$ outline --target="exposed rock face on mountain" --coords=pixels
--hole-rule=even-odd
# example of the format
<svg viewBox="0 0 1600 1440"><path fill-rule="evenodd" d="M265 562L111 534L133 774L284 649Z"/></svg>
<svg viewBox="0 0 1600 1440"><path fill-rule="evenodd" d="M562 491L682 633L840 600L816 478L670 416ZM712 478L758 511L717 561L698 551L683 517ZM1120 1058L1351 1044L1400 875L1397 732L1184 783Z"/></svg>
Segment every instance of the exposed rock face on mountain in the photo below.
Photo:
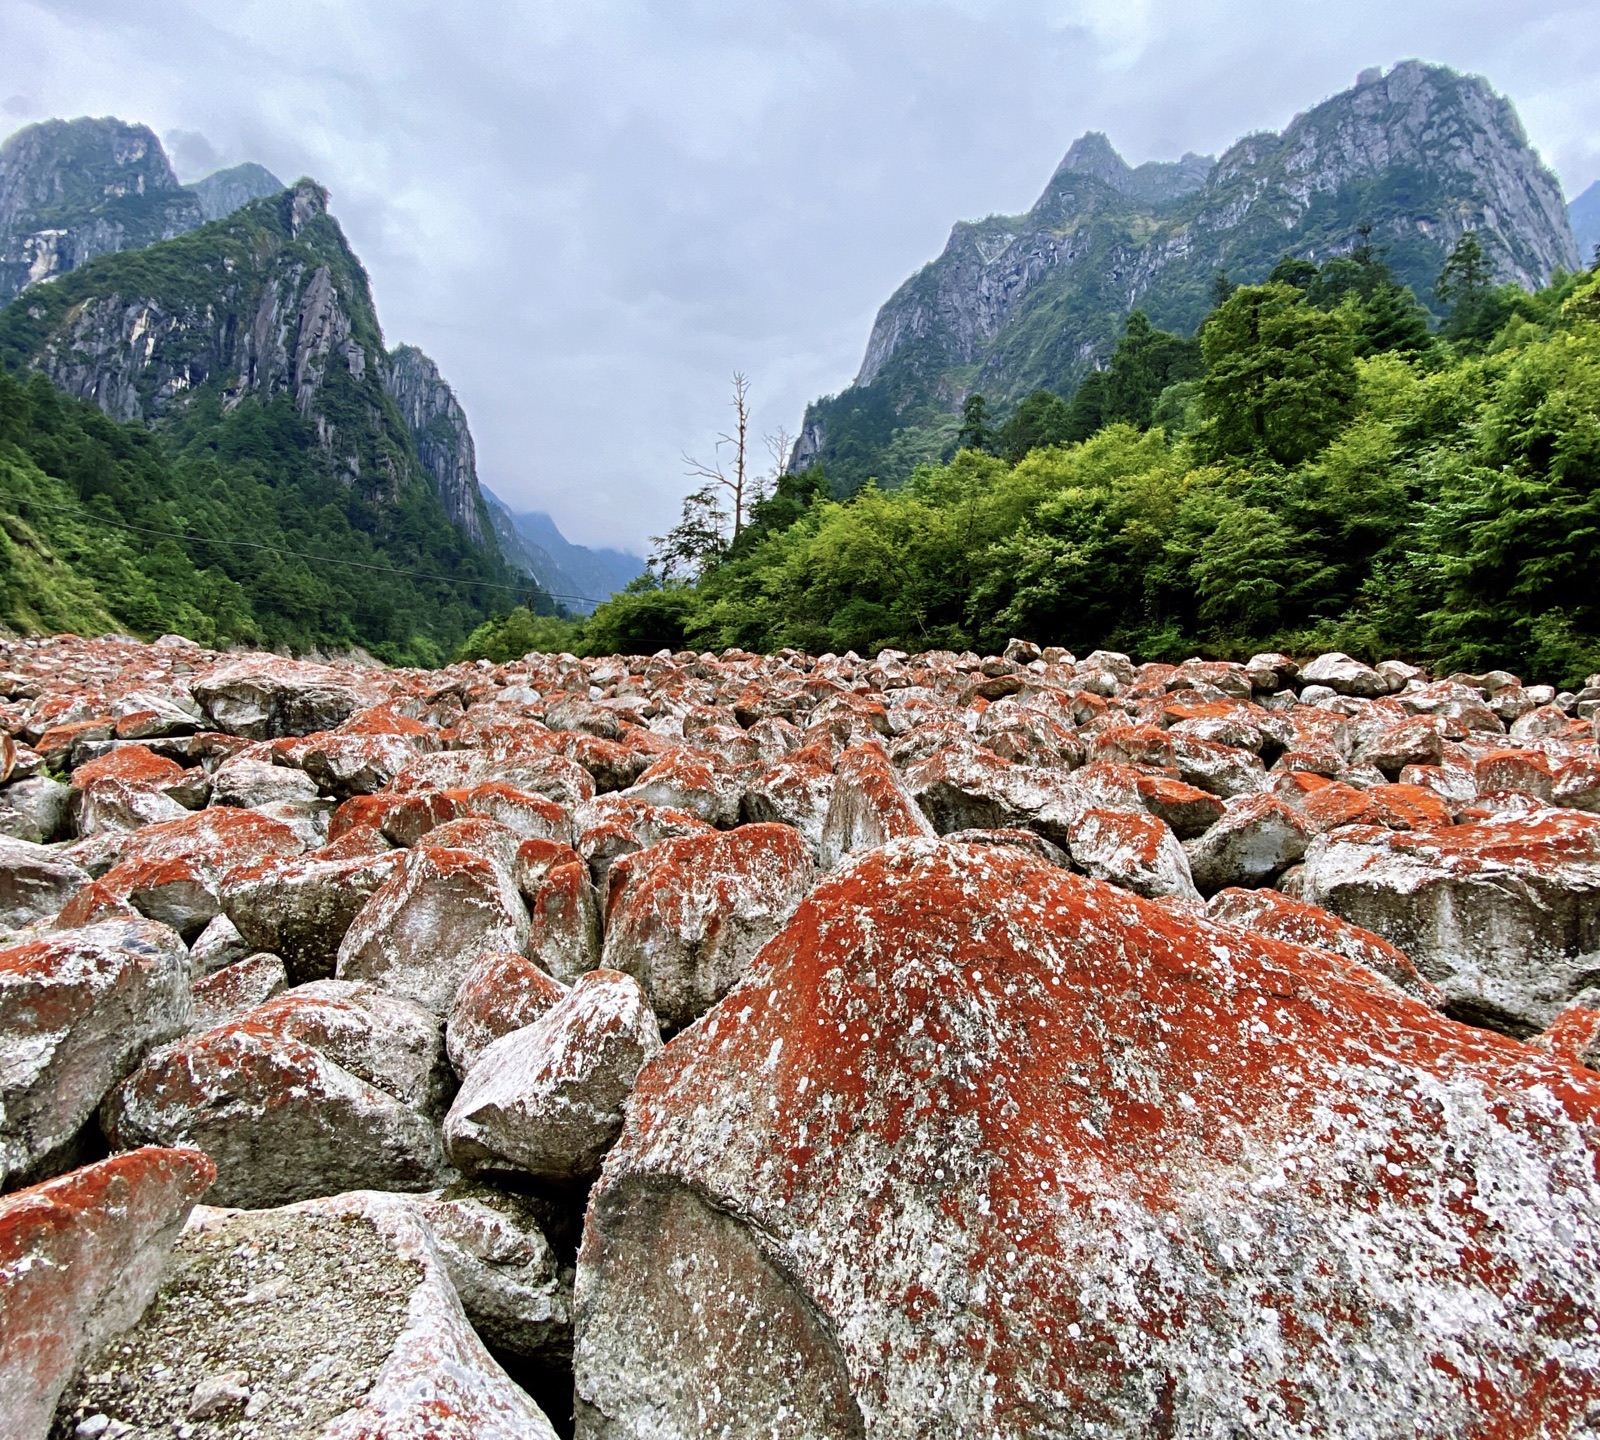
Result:
<svg viewBox="0 0 1600 1440"><path fill-rule="evenodd" d="M1596 181L1569 205L1569 216L1582 263L1592 263L1597 247L1600 247L1600 181Z"/></svg>
<svg viewBox="0 0 1600 1440"><path fill-rule="evenodd" d="M284 183L264 167L252 161L216 172L186 186L199 202L204 220L208 222L224 218L254 200L267 197L285 188Z"/></svg>
<svg viewBox="0 0 1600 1440"><path fill-rule="evenodd" d="M113 418L157 423L173 418L203 397L228 412L245 402L285 401L314 432L316 444L343 477L377 495L392 494L409 462L410 444L382 386L386 359L365 272L327 209L327 193L312 181L304 180L273 198L255 203L213 227L143 251L106 257L32 293L0 315L0 353L43 372L66 393L91 401Z"/></svg>
<svg viewBox="0 0 1600 1440"><path fill-rule="evenodd" d="M115 119L50 120L18 131L0 145L0 305L29 285L64 273L95 257L177 236L203 223L204 207L198 197L180 185L155 134L148 128Z"/></svg>
<svg viewBox="0 0 1600 1440"><path fill-rule="evenodd" d="M488 529L485 502L478 485L474 444L464 411L433 361L415 346L403 345L389 353L382 370L384 388L394 402L413 437L418 454L451 520L475 543L485 545Z"/></svg>
<svg viewBox="0 0 1600 1440"><path fill-rule="evenodd" d="M1345 657L1153 664L1012 642L1004 655L528 656L510 664L383 670L214 653L184 641L0 640L0 827L33 827L11 845L0 966L0 1146L27 1151L0 1186L0 1391L17 1440L163 1435L549 1437L638 1440L1264 1435L1593 1438L1600 1384L1600 677L1580 692ZM50 768L70 798L47 816L11 802Z"/></svg>
<svg viewBox="0 0 1600 1440"><path fill-rule="evenodd" d="M482 487L494 533L506 558L533 576L564 605L579 613L591 613L596 604L623 588L645 570L644 560L631 553L609 548L591 548L569 542L549 515L543 512L515 513L487 487Z"/></svg>
<svg viewBox="0 0 1600 1440"><path fill-rule="evenodd" d="M1532 287L1579 261L1558 183L1529 145L1513 108L1481 79L1413 61L1363 75L1357 85L1295 118L1281 134L1248 135L1213 163L1194 155L1169 165L1127 166L1102 134L1077 140L1029 212L956 225L942 255L908 280L880 310L853 386L809 408L792 459L801 468L822 460L836 484L854 485L874 474L893 481L941 451L954 432L960 401L974 390L1003 403L1040 388L1067 391L1109 353L1124 316L1138 306L1162 327L1188 332L1203 318L1217 270L1242 283L1261 279L1285 252L1320 259L1352 249L1364 224L1399 277L1428 301L1444 257L1467 230L1478 233L1499 279Z"/></svg>

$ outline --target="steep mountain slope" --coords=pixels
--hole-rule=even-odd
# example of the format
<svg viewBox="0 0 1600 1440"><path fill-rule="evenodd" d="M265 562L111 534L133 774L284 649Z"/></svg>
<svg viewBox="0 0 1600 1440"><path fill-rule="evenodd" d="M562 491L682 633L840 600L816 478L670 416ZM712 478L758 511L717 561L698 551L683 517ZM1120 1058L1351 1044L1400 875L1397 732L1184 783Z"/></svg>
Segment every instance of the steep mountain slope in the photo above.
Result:
<svg viewBox="0 0 1600 1440"><path fill-rule="evenodd" d="M22 297L0 316L0 359L39 370L67 394L91 401L114 419L160 422L213 412L226 415L248 398L265 404L283 398L312 432L315 446L346 480L373 499L394 495L411 460L410 438L383 389L385 352L365 273L326 207L326 191L306 179L274 198L258 201L225 220L161 245L102 258Z"/></svg>
<svg viewBox="0 0 1600 1440"><path fill-rule="evenodd" d="M111 118L70 120L50 120L18 131L0 144L0 304L4 304L28 285L64 273L98 256L173 237L204 223L202 200L180 185L152 130Z"/></svg>
<svg viewBox="0 0 1600 1440"><path fill-rule="evenodd" d="M388 354L382 371L384 387L409 429L422 464L453 523L477 545L488 544L489 526L476 472L475 447L464 411L432 360L415 346L401 345Z"/></svg>
<svg viewBox="0 0 1600 1440"><path fill-rule="evenodd" d="M267 197L285 188L284 183L264 167L251 161L213 173L186 186L199 202L203 218L207 222L223 218L254 200Z"/></svg>
<svg viewBox="0 0 1600 1440"><path fill-rule="evenodd" d="M567 608L583 615L594 611L595 605L626 586L646 569L643 559L631 553L608 548L597 549L574 544L566 539L551 517L543 512L515 513L487 487L482 487L492 525L503 555L514 565L533 576Z"/></svg>
<svg viewBox="0 0 1600 1440"><path fill-rule="evenodd" d="M180 235L285 188L279 179L259 164L247 163L222 170L189 185L180 185L160 142L150 128L111 118L46 121L20 130L0 144L0 306L31 284L63 274L98 256L141 247Z"/></svg>
<svg viewBox="0 0 1600 1440"><path fill-rule="evenodd" d="M1212 164L1200 157L1130 169L1101 134L1077 140L1028 213L956 225L942 255L909 279L880 310L853 386L808 408L792 460L801 469L822 460L834 485L851 490L872 474L893 482L947 447L961 400L974 390L1005 403L1041 387L1066 392L1108 354L1126 313L1139 306L1161 327L1189 331L1203 318L1217 271L1243 282L1261 278L1285 252L1320 258L1352 249L1364 224L1400 278L1428 299L1445 255L1467 230L1478 233L1499 279L1532 286L1579 262L1558 184L1529 145L1512 106L1481 79L1409 60L1387 72L1366 71L1355 86L1297 117L1282 133L1246 136Z"/></svg>
<svg viewBox="0 0 1600 1440"><path fill-rule="evenodd" d="M1600 245L1600 181L1596 181L1571 203L1568 214L1581 258L1584 263L1589 263Z"/></svg>
<svg viewBox="0 0 1600 1440"><path fill-rule="evenodd" d="M139 480L106 516L111 525L135 519L129 508L166 507L156 528L188 535L197 512L208 517L201 533L234 547L263 543L305 562L278 564L286 575L310 566L313 579L297 587L258 576L252 610L283 620L269 638L290 645L361 643L397 656L443 654L483 617L529 589L502 560L482 523L476 535L457 527L449 503L462 497L439 487L384 383L389 365L365 273L327 209L325 191L307 180L175 240L99 258L21 296L0 315L0 357L10 368L35 370L65 394L91 403L114 420L155 426L172 464L154 481ZM407 579L386 588L374 574L406 571ZM468 516L480 508L469 468ZM100 493L90 484L78 487L80 499Z"/></svg>

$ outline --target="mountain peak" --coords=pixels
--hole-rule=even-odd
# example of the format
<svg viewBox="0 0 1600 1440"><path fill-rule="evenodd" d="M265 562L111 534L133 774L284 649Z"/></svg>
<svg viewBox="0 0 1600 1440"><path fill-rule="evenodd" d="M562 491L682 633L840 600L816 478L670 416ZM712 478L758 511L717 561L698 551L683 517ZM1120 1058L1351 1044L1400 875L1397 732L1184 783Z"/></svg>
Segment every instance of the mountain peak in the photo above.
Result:
<svg viewBox="0 0 1600 1440"><path fill-rule="evenodd" d="M1129 166L1100 131L1076 139L1030 212L954 229L942 255L902 285L878 313L854 387L811 407L801 423L800 464L823 462L833 483L845 489L872 476L893 483L921 459L934 458L953 430L952 409L974 389L1001 406L1042 388L1064 393L1110 353L1127 313L1137 307L1160 327L1190 333L1203 318L1212 277L1221 269L1238 282L1260 281L1285 253L1320 259L1350 251L1369 232L1402 282L1429 296L1446 256L1468 230L1480 237L1496 279L1534 288L1579 260L1558 183L1529 144L1512 105L1481 78L1413 59L1379 73L1364 70L1355 85L1297 115L1282 132L1246 135L1215 161L1201 156ZM880 457L892 453L899 470L885 473Z"/></svg>
<svg viewBox="0 0 1600 1440"><path fill-rule="evenodd" d="M244 163L219 170L186 186L199 200L205 220L209 222L226 216L251 201L281 192L285 187L282 181L264 167L253 162Z"/></svg>
<svg viewBox="0 0 1600 1440"><path fill-rule="evenodd" d="M1113 146L1105 132L1089 131L1074 141L1058 167L1054 178L1066 173L1085 174L1116 186L1128 175L1130 167Z"/></svg>
<svg viewBox="0 0 1600 1440"><path fill-rule="evenodd" d="M305 225L327 213L329 201L329 191L315 181L307 177L301 177L290 189L289 219L291 234L298 235Z"/></svg>

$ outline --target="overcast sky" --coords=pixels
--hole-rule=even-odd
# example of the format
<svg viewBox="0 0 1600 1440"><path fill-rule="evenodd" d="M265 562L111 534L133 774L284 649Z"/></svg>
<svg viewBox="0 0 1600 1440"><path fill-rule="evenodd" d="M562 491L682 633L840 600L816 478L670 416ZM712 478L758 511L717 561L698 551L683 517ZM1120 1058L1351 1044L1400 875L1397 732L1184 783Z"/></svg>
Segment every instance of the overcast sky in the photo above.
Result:
<svg viewBox="0 0 1600 1440"><path fill-rule="evenodd" d="M114 114L162 133L185 180L244 159L319 179L371 276L388 343L414 342L435 357L471 418L482 479L518 508L548 509L571 539L639 548L676 517L684 450L707 453L724 420L730 371L748 372L759 430L796 429L806 401L850 382L876 309L906 275L939 252L954 220L1027 209L1076 134L1102 128L1130 161L1218 151L1247 130L1282 127L1295 113L1351 83L1359 69L1416 55L1484 74L1516 102L1530 136L1573 196L1600 175L1600 0L1349 0L1317 5L1264 0L765 0L758 4L607 0L439 5L402 0L209 0L0 0L0 131L49 116Z"/></svg>

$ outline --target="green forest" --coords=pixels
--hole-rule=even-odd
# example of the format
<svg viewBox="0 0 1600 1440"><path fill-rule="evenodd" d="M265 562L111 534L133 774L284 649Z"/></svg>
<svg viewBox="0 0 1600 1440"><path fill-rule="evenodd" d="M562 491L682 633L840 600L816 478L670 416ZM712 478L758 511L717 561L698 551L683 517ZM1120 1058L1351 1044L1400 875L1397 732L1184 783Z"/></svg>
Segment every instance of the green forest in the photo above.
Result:
<svg viewBox="0 0 1600 1440"><path fill-rule="evenodd" d="M1193 340L1161 332L1133 314L1111 361L1068 397L1039 391L1000 419L976 396L967 399L957 452L890 491L870 483L846 499L833 496L817 470L785 476L738 521L688 505L675 541L697 552L687 574L649 576L578 625L516 612L479 627L463 653L496 657L559 645L594 654L683 648L824 651L949 648L993 651L1014 635L1078 650L1117 648L1145 660L1337 648L1368 659L1399 655L1449 669L1503 668L1573 685L1600 665L1600 274L1561 275L1539 294L1491 284L1483 252L1470 234L1447 260L1436 293L1440 325L1368 246L1321 265L1285 258L1263 284L1237 287L1218 276L1211 311Z"/></svg>
<svg viewBox="0 0 1600 1440"><path fill-rule="evenodd" d="M26 377L0 369L0 626L26 632L182 634L208 645L243 644L298 651L364 649L393 664L440 665L478 623L519 598L515 574L461 537L425 486L406 485L396 497L366 499L332 475L287 396L221 414L217 400L201 396L177 429L160 432L109 420L91 406L60 395L43 376ZM536 588L528 581L520 598L540 609Z"/></svg>

